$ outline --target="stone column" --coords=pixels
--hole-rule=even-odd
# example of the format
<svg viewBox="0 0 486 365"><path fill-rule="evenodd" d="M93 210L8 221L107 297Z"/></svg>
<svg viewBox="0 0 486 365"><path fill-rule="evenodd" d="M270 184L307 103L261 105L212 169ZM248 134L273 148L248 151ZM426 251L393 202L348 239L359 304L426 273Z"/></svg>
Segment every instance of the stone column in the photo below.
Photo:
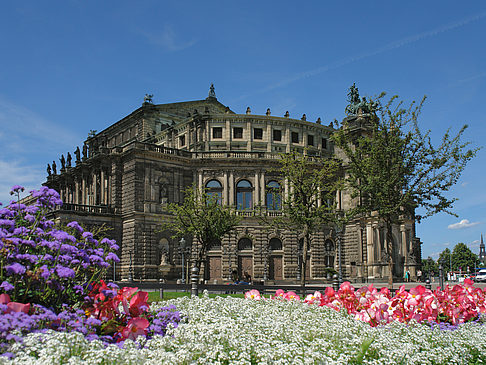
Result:
<svg viewBox="0 0 486 365"><path fill-rule="evenodd" d="M100 175L100 186L101 190L100 195L100 203L106 205L106 201L105 198L106 194L105 187L105 175L104 170L105 169L101 168Z"/></svg>
<svg viewBox="0 0 486 365"><path fill-rule="evenodd" d="M254 200L253 209L260 205L260 184L259 173L257 170L255 173L254 196Z"/></svg>
<svg viewBox="0 0 486 365"><path fill-rule="evenodd" d="M93 198L91 204L92 205L96 205L97 188L98 172L99 171L94 171L93 176L92 182L93 190Z"/></svg>
<svg viewBox="0 0 486 365"><path fill-rule="evenodd" d="M229 178L228 173L229 172L225 171L223 173L223 205L229 205Z"/></svg>
<svg viewBox="0 0 486 365"><path fill-rule="evenodd" d="M247 143L247 151L251 151L252 150L253 134L252 128L252 124L250 120L248 120L247 123L247 134L248 132L247 138L246 138L248 142Z"/></svg>
<svg viewBox="0 0 486 365"><path fill-rule="evenodd" d="M226 136L225 141L226 139L226 148L227 150L231 150L231 146L232 136L231 124L230 120L227 120L226 123L225 131L224 132L223 137Z"/></svg>
<svg viewBox="0 0 486 365"><path fill-rule="evenodd" d="M263 207L266 203L266 190L265 177L265 173L266 172L262 171L260 173L260 205L263 205Z"/></svg>
<svg viewBox="0 0 486 365"><path fill-rule="evenodd" d="M288 123L287 122L285 132L285 136L283 139L286 143L286 153L290 153L291 149L291 144L290 127Z"/></svg>
<svg viewBox="0 0 486 365"><path fill-rule="evenodd" d="M86 199L87 195L86 186L86 179L84 175L82 175L82 189L81 203L82 205L86 205Z"/></svg>
<svg viewBox="0 0 486 365"><path fill-rule="evenodd" d="M234 184L234 171L232 170L230 170L229 181L229 201L229 205L233 207L235 204Z"/></svg>
<svg viewBox="0 0 486 365"><path fill-rule="evenodd" d="M198 184L197 188L202 192L203 190L203 177L202 172L200 169L198 172Z"/></svg>
<svg viewBox="0 0 486 365"><path fill-rule="evenodd" d="M407 236L406 232L405 225L401 225L400 227L401 237L401 254L404 258L404 263L405 265L408 264L407 259L408 259L407 240Z"/></svg>
<svg viewBox="0 0 486 365"><path fill-rule="evenodd" d="M267 143L267 152L272 152L273 137L272 130L272 124L267 122L266 127L266 136L264 137L264 141L265 139Z"/></svg>

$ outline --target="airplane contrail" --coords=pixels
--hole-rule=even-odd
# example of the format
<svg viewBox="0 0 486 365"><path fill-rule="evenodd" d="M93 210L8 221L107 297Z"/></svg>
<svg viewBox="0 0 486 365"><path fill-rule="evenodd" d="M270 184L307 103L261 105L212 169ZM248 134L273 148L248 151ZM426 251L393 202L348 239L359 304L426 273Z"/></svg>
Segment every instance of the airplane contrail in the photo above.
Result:
<svg viewBox="0 0 486 365"><path fill-rule="evenodd" d="M264 93L300 80L320 74L361 60L367 58L405 46L443 33L463 26L486 17L486 11L452 23L450 23L434 29L404 38L387 44L375 50L363 53L356 56L351 56L330 64L319 67L311 70L305 71L256 91L251 94L252 96L256 93ZM246 98L250 96L250 94L240 96L237 100Z"/></svg>

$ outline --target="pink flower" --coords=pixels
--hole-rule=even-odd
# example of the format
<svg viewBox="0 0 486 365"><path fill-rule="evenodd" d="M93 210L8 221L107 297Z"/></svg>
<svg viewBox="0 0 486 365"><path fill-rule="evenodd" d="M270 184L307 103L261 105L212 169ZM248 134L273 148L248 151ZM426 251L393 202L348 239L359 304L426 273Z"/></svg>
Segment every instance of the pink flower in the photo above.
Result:
<svg viewBox="0 0 486 365"><path fill-rule="evenodd" d="M26 314L28 314L28 313L30 309L30 303L25 304L16 302L11 302L7 304L7 309L8 307L7 313L16 312L22 312Z"/></svg>
<svg viewBox="0 0 486 365"><path fill-rule="evenodd" d="M273 297L271 295L271 299L283 298L283 297L285 293L286 292L282 289L278 289Z"/></svg>
<svg viewBox="0 0 486 365"><path fill-rule="evenodd" d="M245 299L247 299L260 300L261 298L259 291L255 289L252 289L252 290L245 292Z"/></svg>
<svg viewBox="0 0 486 365"><path fill-rule="evenodd" d="M286 292L288 293L283 294L283 298L289 300L289 301L293 300L300 301L300 297L294 292L292 291Z"/></svg>
<svg viewBox="0 0 486 365"><path fill-rule="evenodd" d="M140 335L146 335L146 331L150 324L148 320L144 318L137 317L132 319L128 321L127 326L122 329L121 334L123 339L129 339L134 340Z"/></svg>

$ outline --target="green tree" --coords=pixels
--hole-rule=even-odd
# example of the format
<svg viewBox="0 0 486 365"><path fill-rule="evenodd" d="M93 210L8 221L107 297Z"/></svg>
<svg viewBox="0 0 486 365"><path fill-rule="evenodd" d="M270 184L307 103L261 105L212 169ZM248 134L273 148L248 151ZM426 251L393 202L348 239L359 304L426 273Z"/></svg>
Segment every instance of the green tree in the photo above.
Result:
<svg viewBox="0 0 486 365"><path fill-rule="evenodd" d="M451 265L452 259L451 252L449 248L447 248L441 252L438 259L438 263L442 262L444 273L451 271L455 270L454 269Z"/></svg>
<svg viewBox="0 0 486 365"><path fill-rule="evenodd" d="M311 235L322 228L323 224L337 221L334 203L336 193L340 183L340 164L335 159L324 159L293 152L281 155L279 171L283 179L287 181L289 188L288 195L283 197L282 216L272 219L271 224L291 230L300 232L303 240L302 250L301 277L301 284L305 286L307 261Z"/></svg>
<svg viewBox="0 0 486 365"><path fill-rule="evenodd" d="M196 253L196 267L200 270L201 265L205 260L208 249L215 243L220 242L224 236L234 230L240 220L230 208L221 204L219 195L208 193L207 191L198 189L194 184L185 190L184 200L181 205L172 203L168 205L168 210L173 216L173 220L163 224L164 228L174 231L174 237L192 236L196 243L193 247Z"/></svg>
<svg viewBox="0 0 486 365"><path fill-rule="evenodd" d="M444 135L439 145L434 148L430 136L430 131L423 133L419 129L418 120L425 98L418 104L414 102L405 107L395 96L385 101L383 92L379 97L368 102L365 98L354 108L358 110L354 118L347 118L342 126L333 136L334 143L342 150L347 174L346 182L352 193L352 197L357 198L357 212L365 214L378 213L386 227L385 248L389 271L389 285L393 285L394 252L392 230L392 226L400 221L401 216L406 215L417 221L443 211L453 215L452 208L456 198L448 198L444 194L456 183L468 161L474 157L478 149L468 149L469 143L461 141L466 125L461 128L457 135L451 137L449 129ZM424 215L415 215L415 208L422 208Z"/></svg>
<svg viewBox="0 0 486 365"><path fill-rule="evenodd" d="M438 272L438 266L436 262L432 259L429 255L427 259L422 259L422 269L423 273L425 276L426 277L432 276L433 274Z"/></svg>
<svg viewBox="0 0 486 365"><path fill-rule="evenodd" d="M469 249L466 244L462 243L458 243L454 248L452 254L452 265L454 270L457 271L468 272L473 271L478 260L478 256Z"/></svg>

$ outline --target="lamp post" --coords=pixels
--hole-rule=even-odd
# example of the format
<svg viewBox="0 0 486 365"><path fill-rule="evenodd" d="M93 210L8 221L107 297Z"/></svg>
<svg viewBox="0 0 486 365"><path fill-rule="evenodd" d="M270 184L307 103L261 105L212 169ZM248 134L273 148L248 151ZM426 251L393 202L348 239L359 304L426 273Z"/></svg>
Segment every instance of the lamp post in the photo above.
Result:
<svg viewBox="0 0 486 365"><path fill-rule="evenodd" d="M130 265L129 266L129 276L128 278L129 282L133 282L133 274L132 257L132 250L130 250L129 253L129 258L130 262L129 260Z"/></svg>
<svg viewBox="0 0 486 365"><path fill-rule="evenodd" d="M224 246L223 249L223 254L228 256L228 269L229 273L228 276L228 280L233 281L232 272L232 264L233 248L231 244L229 243L228 242L228 246Z"/></svg>
<svg viewBox="0 0 486 365"><path fill-rule="evenodd" d="M439 260L439 285L442 290L444 288L444 284L443 267L443 259Z"/></svg>
<svg viewBox="0 0 486 365"><path fill-rule="evenodd" d="M261 246L259 250L260 256L262 258L264 266L263 279L265 283L268 279L268 263L269 249L268 244L263 245L265 246Z"/></svg>
<svg viewBox="0 0 486 365"><path fill-rule="evenodd" d="M338 251L338 277L339 284L340 286L343 282L342 267L342 241L341 243L343 229L342 228L341 222L337 222L335 226L336 234L336 239Z"/></svg>
<svg viewBox="0 0 486 365"><path fill-rule="evenodd" d="M298 247L300 248L296 248L292 251L296 256L297 254L297 270L296 279L299 283L301 281L301 277L302 261L302 256L303 252L302 247Z"/></svg>
<svg viewBox="0 0 486 365"><path fill-rule="evenodd" d="M182 263L182 284L185 284L185 258L186 242L184 238L185 237L182 237L179 242L180 242L180 246Z"/></svg>

